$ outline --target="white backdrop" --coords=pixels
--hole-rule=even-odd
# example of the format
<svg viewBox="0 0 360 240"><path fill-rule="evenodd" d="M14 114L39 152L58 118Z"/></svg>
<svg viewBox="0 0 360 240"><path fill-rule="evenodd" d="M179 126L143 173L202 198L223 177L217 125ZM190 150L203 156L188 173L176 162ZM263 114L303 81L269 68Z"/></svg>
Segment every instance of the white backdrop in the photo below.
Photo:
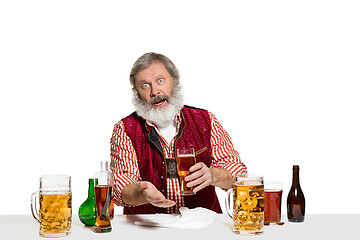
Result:
<svg viewBox="0 0 360 240"><path fill-rule="evenodd" d="M292 164L300 164L301 185L306 198L306 213L360 213L355 203L360 197L358 176L360 155L359 79L360 51L360 4L356 1L339 0L267 1L21 1L13 0L0 2L0 101L1 105L0 134L1 183L0 214L30 214L29 202L31 193L37 190L39 177L44 174L65 173L72 175L73 201L74 214L87 196L87 180L99 169L101 160L109 160L109 142L114 124L133 111L128 75L133 62L145 52L154 51L167 55L180 69L186 104L208 109L215 114L231 137L250 173L261 173L267 179L278 179L284 182L283 211L292 178Z"/></svg>

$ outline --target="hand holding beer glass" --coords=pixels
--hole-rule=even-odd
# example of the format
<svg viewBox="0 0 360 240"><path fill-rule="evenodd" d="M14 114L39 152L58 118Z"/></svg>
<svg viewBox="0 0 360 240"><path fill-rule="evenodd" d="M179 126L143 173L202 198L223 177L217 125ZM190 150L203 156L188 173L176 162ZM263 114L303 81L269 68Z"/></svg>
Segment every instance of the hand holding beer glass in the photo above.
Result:
<svg viewBox="0 0 360 240"><path fill-rule="evenodd" d="M233 188L228 190L225 203L227 212L229 216L233 219L233 232L242 235L254 235L263 233L264 217L264 184L263 177L258 175L252 175L244 177L240 175L236 175L234 178ZM231 202L231 195L233 200Z"/></svg>
<svg viewBox="0 0 360 240"><path fill-rule="evenodd" d="M33 193L31 197L31 209L33 217L40 223L39 235L42 237L48 237L52 238L57 237L63 237L71 233L72 209L71 177L67 175L45 175L40 177L40 184L39 191ZM36 205L38 197L40 208L38 213Z"/></svg>
<svg viewBox="0 0 360 240"><path fill-rule="evenodd" d="M177 162L178 173L180 180L180 194L184 196L188 196L196 194L193 191L193 187L187 187L186 184L185 177L191 174L189 168L196 164L195 153L194 148L190 148L188 149L177 149L177 154L176 158Z"/></svg>

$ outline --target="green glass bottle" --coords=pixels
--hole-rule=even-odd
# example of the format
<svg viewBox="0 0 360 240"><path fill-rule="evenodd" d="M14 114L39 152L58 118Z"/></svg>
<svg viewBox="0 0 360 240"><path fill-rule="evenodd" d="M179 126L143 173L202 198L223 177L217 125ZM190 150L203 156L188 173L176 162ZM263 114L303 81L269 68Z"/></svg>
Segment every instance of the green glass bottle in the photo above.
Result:
<svg viewBox="0 0 360 240"><path fill-rule="evenodd" d="M89 181L88 194L88 198L83 202L79 208L78 214L79 216L80 221L87 226L94 226L96 222L96 209L95 205L96 205L95 199L94 188L94 178L90 178Z"/></svg>

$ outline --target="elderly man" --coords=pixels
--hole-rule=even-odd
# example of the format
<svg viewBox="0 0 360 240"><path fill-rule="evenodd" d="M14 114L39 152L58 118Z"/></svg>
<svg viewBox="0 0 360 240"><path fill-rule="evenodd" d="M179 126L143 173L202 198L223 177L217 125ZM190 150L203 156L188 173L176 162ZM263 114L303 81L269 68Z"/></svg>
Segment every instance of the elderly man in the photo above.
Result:
<svg viewBox="0 0 360 240"><path fill-rule="evenodd" d="M234 148L230 137L220 124L213 114L205 110L184 105L183 96L179 82L179 73L175 65L166 56L151 52L143 55L134 63L130 75L130 82L133 88L133 101L136 111L127 117L115 124L111 140L111 166L115 179L115 203L124 207L124 214L177 213L180 207L185 206L190 208L201 207L208 208L220 214L221 210L215 190L215 186L225 189L232 188L232 176L236 174L246 174L247 170L245 165L241 162L239 154ZM174 152L178 149L188 148L193 147L196 152L196 164L190 168L190 174L185 178L188 187L194 187L195 194L191 196L183 196L179 194L179 176L171 172L171 164L174 165Z"/></svg>

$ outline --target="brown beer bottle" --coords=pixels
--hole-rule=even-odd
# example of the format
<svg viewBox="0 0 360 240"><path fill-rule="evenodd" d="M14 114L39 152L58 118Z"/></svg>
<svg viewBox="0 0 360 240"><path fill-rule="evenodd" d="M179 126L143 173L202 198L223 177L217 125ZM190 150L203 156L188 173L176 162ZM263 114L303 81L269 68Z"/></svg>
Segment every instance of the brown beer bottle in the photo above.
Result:
<svg viewBox="0 0 360 240"><path fill-rule="evenodd" d="M289 192L287 200L287 211L288 221L291 222L303 222L305 217L305 198L300 186L299 175L299 167L298 165L294 165L292 169L293 169L293 178L292 185Z"/></svg>

